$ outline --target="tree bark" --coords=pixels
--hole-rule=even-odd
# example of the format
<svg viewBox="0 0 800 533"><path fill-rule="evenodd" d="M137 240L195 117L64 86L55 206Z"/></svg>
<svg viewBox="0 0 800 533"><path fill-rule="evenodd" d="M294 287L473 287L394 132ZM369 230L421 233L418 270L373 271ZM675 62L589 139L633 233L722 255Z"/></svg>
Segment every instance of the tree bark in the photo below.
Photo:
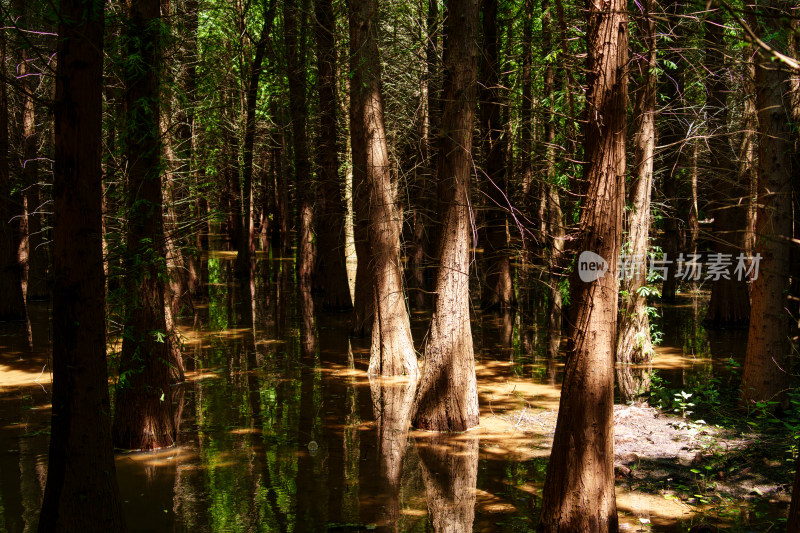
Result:
<svg viewBox="0 0 800 533"><path fill-rule="evenodd" d="M244 147L243 145L242 192L240 206L240 223L236 267L237 277L245 281L251 279L255 272L255 250L256 244L254 231L253 156L255 139L256 119L255 115L258 96L258 89L263 68L263 62L275 14L275 0L271 0L267 7L265 3L264 21L255 52L255 56L250 66L246 97Z"/></svg>
<svg viewBox="0 0 800 533"><path fill-rule="evenodd" d="M353 307L350 292L345 259L345 224L346 210L343 181L340 175L337 145L338 132L337 119L337 106L335 19L331 0L316 0L315 5L316 24L315 29L317 48L317 88L319 95L320 130L318 139L317 162L319 171L318 246L317 265L315 272L317 283L323 290L322 304L324 308L334 310L349 310Z"/></svg>
<svg viewBox="0 0 800 533"><path fill-rule="evenodd" d="M712 188L708 211L713 218L714 252L721 254L730 254L734 261L737 255L743 252L747 217L746 198L749 193L749 185L741 182L740 177L732 165L736 158L729 139L727 97L730 85L724 75L725 69L724 56L725 52L724 27L720 8L709 13L706 23L706 68L709 73L706 80L709 139L708 143L710 156L709 168L712 173ZM737 279L731 275L731 279L722 278L712 282L711 295L707 316L704 321L709 327L742 327L748 323L750 312L749 292L746 279Z"/></svg>
<svg viewBox="0 0 800 533"><path fill-rule="evenodd" d="M372 345L369 370L370 374L419 376L403 289L403 276L400 263L401 214L397 204L397 183L391 174L385 133L380 75L380 61L376 35L377 0L355 0L350 3L351 69L351 127L354 173L364 178L364 182L354 186L359 188L355 198L360 204L359 224L363 221L363 213L368 211L368 226L369 252L367 261L371 271L374 303L374 317L372 331ZM360 255L359 263L365 259Z"/></svg>
<svg viewBox="0 0 800 533"><path fill-rule="evenodd" d="M502 125L500 87L498 72L499 58L499 41L497 27L498 0L482 0L482 26L484 41L481 67L480 114L485 180L481 181L487 200L487 209L485 221L485 253L486 271L485 282L481 292L482 308L506 311L514 304L514 298L507 224L507 213L511 209L506 170L506 160L507 144Z"/></svg>
<svg viewBox="0 0 800 533"><path fill-rule="evenodd" d="M126 29L129 35L127 52L129 57L142 60L126 72L126 84L128 167L128 218L127 247L125 260L127 300L120 370L112 432L115 446L127 449L153 449L174 445L175 429L171 406L169 350L165 315L163 278L166 273L161 180L161 151L159 138L161 37L159 0L141 0L131 4Z"/></svg>
<svg viewBox="0 0 800 533"><path fill-rule="evenodd" d="M56 282L53 297L53 377L52 420L47 481L39 522L39 531L121 532L126 530L123 519L112 444L105 329L105 289L102 241L102 172L101 167L103 32L103 3L78 0L62 0L59 15L55 111L54 224L54 270Z"/></svg>
<svg viewBox="0 0 800 533"><path fill-rule="evenodd" d="M297 190L298 214L297 274L299 279L310 279L313 273L314 261L313 213L314 192L311 176L311 169L308 152L306 130L307 110L306 97L306 48L305 41L299 33L298 22L298 14L305 16L305 10L301 10L299 3L305 0L290 0L284 6L284 24L287 55L287 74L289 85L289 101L294 159L294 173ZM301 19L300 23L303 27L306 23Z"/></svg>
<svg viewBox="0 0 800 533"><path fill-rule="evenodd" d="M414 424L418 428L439 431L463 431L479 424L478 400L470 319L469 280L470 233L471 214L469 204L472 167L472 131L476 95L478 0L455 0L447 6L444 69L445 73L443 101L442 129L438 180L441 203L442 223L438 252L439 264L436 280L434 310L425 351L425 365L417 394Z"/></svg>
<svg viewBox="0 0 800 533"><path fill-rule="evenodd" d="M23 210L25 222L20 227L20 234L27 252L24 263L25 275L27 282L26 299L43 299L49 297L49 290L47 285L48 249L42 210L42 188L40 183L38 137L36 129L35 86L33 82L35 75L30 66L31 59L28 49L23 47L19 52L16 76L21 99L20 106L21 160L22 166L20 173L24 187L23 196ZM22 0L14 0L13 6L17 27L27 29L29 13L33 8Z"/></svg>
<svg viewBox="0 0 800 533"><path fill-rule="evenodd" d="M788 375L783 363L791 352L786 294L789 285L791 248L790 243L793 233L792 208L792 148L787 95L790 91L789 73L767 54L759 53L756 60L756 81L759 136L758 171L759 186L755 252L761 256L758 275L752 282L752 302L747 350L744 365L740 400L746 407L751 408L756 402L779 401L783 399L788 382ZM777 50L787 50L787 30L781 27L779 13L783 2L772 0L762 5L761 30L762 38Z"/></svg>
<svg viewBox="0 0 800 533"><path fill-rule="evenodd" d="M3 296L0 300L0 321L11 320L24 320L27 315L25 296L23 292L22 266L18 261L18 247L16 227L12 220L16 210L12 202L11 191L11 179L9 169L9 133L8 88L6 81L5 60L0 67L0 73L3 77L0 81L0 292ZM0 29L0 57L6 58L6 40L5 29Z"/></svg>
<svg viewBox="0 0 800 533"><path fill-rule="evenodd" d="M647 268L650 216L650 205L653 176L653 163L655 139L655 122L657 87L657 71L656 26L655 21L651 16L653 8L652 0L646 0L642 5L642 11L635 17L638 40L644 45L633 65L636 74L639 78L634 114L635 120L633 176L629 200L631 208L628 214L628 243L625 247L625 253L632 267L621 275L622 307L620 311L616 350L618 387L624 401L631 400L647 391L649 387L649 373L630 366L651 362L653 353L646 297L640 292L647 284Z"/></svg>
<svg viewBox="0 0 800 533"><path fill-rule="evenodd" d="M578 250L594 252L607 261L608 271L598 279L581 280L580 268L575 269L570 279L570 303L566 367L554 440L543 493L542 514L538 528L539 532L578 531L606 532L618 530L614 488L613 457L613 404L615 339L618 308L618 284L615 274L621 246L621 230L624 199L628 43L626 3L621 0L606 2L593 1L588 5L587 119L584 137L585 155L584 177L588 188L580 223L581 231Z"/></svg>

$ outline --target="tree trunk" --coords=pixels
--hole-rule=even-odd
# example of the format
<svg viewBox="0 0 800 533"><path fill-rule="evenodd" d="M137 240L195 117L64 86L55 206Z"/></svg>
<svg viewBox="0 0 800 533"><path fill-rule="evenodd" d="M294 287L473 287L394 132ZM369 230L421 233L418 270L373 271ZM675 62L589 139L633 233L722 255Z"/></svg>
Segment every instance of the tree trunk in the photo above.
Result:
<svg viewBox="0 0 800 533"><path fill-rule="evenodd" d="M161 44L160 11L159 0L141 0L131 5L127 27L129 48L128 57L140 57L143 67L126 71L126 84L128 167L128 217L127 248L125 261L127 294L120 372L112 431L115 446L127 449L153 449L174 445L175 429L170 398L170 371L164 301L164 285L162 281L166 271L163 227L159 127Z"/></svg>
<svg viewBox="0 0 800 533"><path fill-rule="evenodd" d="M105 296L102 241L102 172L101 167L103 32L103 7L101 3L78 0L64 0L60 3L57 60L55 112L54 226L54 270L56 282L53 298L53 371L52 422L46 487L39 522L39 531L125 532L112 444L105 329Z"/></svg>
<svg viewBox="0 0 800 533"><path fill-rule="evenodd" d="M12 218L15 214L11 194L11 181L9 169L9 122L7 85L6 80L5 62L3 62L0 72L3 76L0 80L0 292L3 296L0 300L0 321L11 320L24 320L27 315L25 299L22 282L22 267L18 261L18 247L16 230ZM6 58L6 42L5 29L0 29L0 57Z"/></svg>
<svg viewBox="0 0 800 533"><path fill-rule="evenodd" d="M263 62L275 14L275 0L270 0L268 7L265 3L264 20L260 36L256 46L255 56L251 65L246 97L244 148L243 146L242 191L240 206L240 222L236 268L237 277L243 280L248 280L252 278L255 272L255 248L254 219L253 156L255 137L256 119L255 115L258 96L258 89L263 68Z"/></svg>
<svg viewBox="0 0 800 533"><path fill-rule="evenodd" d="M680 230L679 196L681 181L680 175L681 155L686 135L684 123L681 119L684 113L683 101L684 89L684 67L683 46L685 45L682 31L684 5L682 0L668 0L664 7L669 27L668 33L673 41L664 51L664 60L661 65L666 74L663 78L661 90L665 98L665 105L660 114L659 129L659 139L664 148L663 166L665 173L662 186L665 208L664 232L662 247L668 269L663 279L661 292L663 301L674 301L677 293L676 260L679 252ZM674 64L676 68L670 68L670 63Z"/></svg>
<svg viewBox="0 0 800 533"><path fill-rule="evenodd" d="M501 103L498 72L499 56L499 41L497 29L498 0L482 0L482 25L484 39L481 68L480 114L485 180L481 180L487 200L486 226L484 239L486 271L485 282L481 292L482 308L507 311L514 303L510 253L508 240L507 213L511 208L506 169L506 154L507 148L501 118Z"/></svg>
<svg viewBox="0 0 800 533"><path fill-rule="evenodd" d="M414 424L418 428L439 431L463 431L479 424L478 400L470 319L469 280L470 234L471 213L469 207L472 166L472 131L476 95L478 0L455 0L447 6L444 68L445 72L439 170L439 196L441 200L442 224L438 250L439 266L436 279L434 310L425 355L424 371L417 394Z"/></svg>
<svg viewBox="0 0 800 533"><path fill-rule="evenodd" d="M337 108L335 18L331 0L316 0L315 5L316 22L315 29L317 48L317 88L319 95L320 130L318 142L317 159L319 170L319 186L318 253L315 274L319 285L323 290L323 308L334 310L348 310L353 308L350 292L345 259L345 219L347 210L344 199L343 179L340 175L337 145L338 130L336 112Z"/></svg>
<svg viewBox="0 0 800 533"><path fill-rule="evenodd" d="M796 468L793 487L792 490L792 495L787 525L786 533L796 533L800 532L800 455L798 455L798 459L796 461Z"/></svg>
<svg viewBox="0 0 800 533"><path fill-rule="evenodd" d="M294 171L299 213L297 256L297 271L298 279L310 279L313 273L314 261L313 213L314 191L311 179L311 169L308 152L306 132L306 123L308 110L306 102L306 48L305 41L298 33L298 14L305 17L306 11L298 5L302 0L290 0L284 6L284 20L289 88L289 103L292 128L292 138L294 157ZM304 18L300 21L301 27L305 25Z"/></svg>
<svg viewBox="0 0 800 533"><path fill-rule="evenodd" d="M627 82L628 41L626 4L621 0L607 2L594 1L589 4L588 19L587 96L587 120L585 134L585 180L588 188L581 219L581 235L578 248L582 253L593 252L607 261L608 271L598 279L584 276L592 272L576 268L570 279L570 308L566 367L554 440L543 493L542 514L538 528L539 532L578 531L606 532L618 530L614 488L613 457L613 403L615 338L617 323L618 283L615 274L621 246L621 229L624 198ZM578 267L588 258L584 256L579 261Z"/></svg>
<svg viewBox="0 0 800 533"><path fill-rule="evenodd" d="M562 326L562 297L560 283L564 249L565 231L560 199L556 182L556 124L557 117L556 113L555 70L552 62L548 61L545 67L544 78L544 91L548 101L549 113L544 126L545 156L545 177L541 186L544 194L544 216L536 217L541 220L542 235L547 246L548 291L549 301L547 328L547 357L552 358L558 355L561 340ZM542 31L542 48L545 55L552 54L552 18L550 0L543 0L542 5L543 18Z"/></svg>
<svg viewBox="0 0 800 533"><path fill-rule="evenodd" d="M706 80L709 139L708 143L710 155L709 166L712 173L712 190L708 210L713 219L714 251L718 254L729 254L734 262L738 254L743 253L747 217L746 198L749 194L749 185L739 181L740 177L732 165L736 158L729 139L727 97L729 90L729 83L725 76L725 55L724 27L720 8L709 13L706 23L706 69L710 74ZM712 282L711 297L705 323L711 327L742 327L748 323L750 312L749 292L746 278L738 279L731 275L730 279L721 278Z"/></svg>
<svg viewBox="0 0 800 533"><path fill-rule="evenodd" d="M47 252L48 246L45 236L45 225L43 221L42 188L40 182L38 143L36 128L36 116L34 95L36 91L33 81L37 74L31 71L29 64L34 58L30 57L28 47L23 47L19 52L16 76L21 100L20 105L21 160L22 166L20 172L24 190L23 208L25 223L20 226L22 239L27 250L27 256L25 264L27 284L26 298L31 299L43 299L49 296L47 283L48 256ZM22 0L14 0L14 8L17 28L26 29L29 23L29 13L33 7Z"/></svg>
<svg viewBox="0 0 800 533"><path fill-rule="evenodd" d="M624 248L630 268L621 273L622 307L620 311L616 350L618 386L623 400L631 400L647 391L649 387L649 373L630 366L651 362L653 353L646 297L640 292L647 285L648 249L650 217L650 205L653 176L653 162L655 139L655 115L657 88L657 70L656 29L655 20L651 18L653 8L652 0L648 0L641 6L642 12L635 17L638 37L644 49L639 52L633 64L634 73L639 79L634 114L635 120L633 177L629 200L632 209L628 212L628 243Z"/></svg>
<svg viewBox="0 0 800 533"><path fill-rule="evenodd" d="M790 273L790 241L793 234L792 207L792 180L790 125L786 118L790 112L786 96L790 90L788 71L764 52L757 54L756 73L757 105L759 129L759 152L758 156L759 186L755 252L761 256L758 274L753 280L748 342L742 379L741 402L749 409L757 402L783 400L788 380L784 362L791 352L786 296ZM760 6L764 11L761 21L761 37L778 50L785 51L787 31L780 25L779 6L785 4L772 0L768 4Z"/></svg>
<svg viewBox="0 0 800 533"><path fill-rule="evenodd" d="M418 367L411 334L409 317L405 303L400 255L401 216L397 204L397 184L391 173L384 127L383 106L380 83L380 60L376 37L377 0L355 0L350 3L351 67L351 128L354 172L364 177L355 198L360 204L359 224L363 221L363 213L368 211L368 224L369 254L367 259L371 274L375 304L369 374L418 376ZM365 259L360 255L360 263Z"/></svg>

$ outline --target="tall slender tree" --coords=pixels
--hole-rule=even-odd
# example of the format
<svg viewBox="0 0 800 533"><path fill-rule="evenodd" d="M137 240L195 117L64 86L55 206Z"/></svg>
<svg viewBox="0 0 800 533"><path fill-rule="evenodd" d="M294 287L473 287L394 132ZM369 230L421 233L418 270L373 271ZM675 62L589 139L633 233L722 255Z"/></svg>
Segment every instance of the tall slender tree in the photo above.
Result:
<svg viewBox="0 0 800 533"><path fill-rule="evenodd" d="M485 285L481 291L482 307L507 311L514 302L510 252L508 244L507 214L510 209L506 164L507 140L504 134L501 115L501 92L498 72L500 41L497 25L498 0L482 0L483 51L481 64L480 117L482 129L482 151L485 159L484 168L485 175L481 182L487 205L485 236L486 272Z"/></svg>
<svg viewBox="0 0 800 533"><path fill-rule="evenodd" d="M164 279L166 268L163 225L161 144L159 134L160 102L161 45L162 31L159 0L139 0L131 3L126 22L127 61L125 67L126 134L124 138L127 147L128 167L127 209L128 213L127 248L125 255L126 283L125 321L120 366L121 379L118 385L112 431L115 446L127 449L153 449L173 445L175 440L175 428L171 405L169 345L165 340L167 333L164 303Z"/></svg>
<svg viewBox="0 0 800 533"><path fill-rule="evenodd" d="M351 96L351 141L353 154L354 190L358 223L367 223L368 257L358 256L359 263L366 262L371 271L372 293L374 304L374 317L372 329L372 344L369 369L371 374L393 375L404 374L417 377L419 372L410 329L410 323L403 290L403 278L400 261L401 214L397 202L397 182L391 171L384 124L380 58L377 41L377 0L353 0L350 4Z"/></svg>
<svg viewBox="0 0 800 533"><path fill-rule="evenodd" d="M332 0L315 0L315 22L314 26L317 49L317 89L319 97L320 128L318 142L317 158L319 190L318 245L316 277L323 290L323 308L345 310L352 308L352 304L347 274L345 252L345 227L346 207L344 199L343 181L340 175L337 145L338 128L337 123L337 99L335 21Z"/></svg>
<svg viewBox="0 0 800 533"><path fill-rule="evenodd" d="M630 208L627 221L627 243L624 251L630 268L623 269L621 282L623 293L616 346L616 360L619 365L617 373L619 389L624 399L629 400L645 391L649 382L649 373L633 369L631 365L652 361L653 352L646 298L641 292L647 283L647 275L651 194L653 179L653 158L654 154L657 83L656 23L652 16L653 0L646 0L641 5L641 12L634 16L637 37L642 49L632 63L638 83L634 114L634 150L633 173L629 196Z"/></svg>
<svg viewBox="0 0 800 533"><path fill-rule="evenodd" d="M792 351L789 333L789 316L786 310L787 287L789 286L792 227L792 148L787 95L790 91L789 71L766 52L759 52L756 62L756 79L759 144L758 165L759 181L755 252L761 257L758 275L753 281L748 342L742 379L741 400L748 407L757 402L781 400L788 382L784 361ZM780 13L785 12L787 4L777 0L769 0L759 5L759 29L763 40L779 51L788 51L788 29L782 27Z"/></svg>
<svg viewBox="0 0 800 533"><path fill-rule="evenodd" d="M442 225L439 242L434 308L428 340L425 349L425 365L417 394L414 424L418 428L439 431L463 431L479 424L478 399L470 318L469 284L471 211L469 203L472 172L472 132L475 109L477 65L478 0L454 0L448 4L446 14L442 130L440 139L438 181Z"/></svg>
<svg viewBox="0 0 800 533"><path fill-rule="evenodd" d="M125 532L111 440L111 410L108 387L105 327L105 294L102 240L102 173L101 168L103 49L104 6L102 1L64 0L59 5L55 114L54 222L53 364L52 422L46 487L39 522L39 532L74 531L99 532Z"/></svg>
<svg viewBox="0 0 800 533"><path fill-rule="evenodd" d="M567 319L568 335L566 367L553 446L545 482L541 518L538 528L539 532L579 531L608 532L618 529L614 487L613 456L613 412L614 360L618 305L618 282L615 274L621 246L622 215L624 199L628 42L628 19L625 1L619 0L605 2L593 0L588 5L586 122L584 135L586 196L581 215L578 250L596 253L607 261L609 271L597 279L581 275L580 260L570 279L570 311Z"/></svg>
<svg viewBox="0 0 800 533"><path fill-rule="evenodd" d="M11 177L9 170L9 132L8 87L6 80L6 29L0 29L0 56L3 60L0 70L0 115L0 294L4 295L0 300L0 320L21 320L26 318L26 307L25 296L23 292L22 268L18 259L18 241L15 225L12 219L14 212L12 201Z"/></svg>

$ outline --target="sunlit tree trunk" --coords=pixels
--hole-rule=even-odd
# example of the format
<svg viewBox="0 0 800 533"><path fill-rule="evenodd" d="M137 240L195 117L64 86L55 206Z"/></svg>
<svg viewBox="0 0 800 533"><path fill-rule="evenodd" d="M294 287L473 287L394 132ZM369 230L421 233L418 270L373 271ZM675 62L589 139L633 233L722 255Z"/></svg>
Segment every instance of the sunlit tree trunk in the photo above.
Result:
<svg viewBox="0 0 800 533"><path fill-rule="evenodd" d="M510 254L507 227L507 215L510 205L506 168L506 145L501 118L500 83L498 73L500 43L497 28L498 0L482 0L482 21L484 41L482 55L480 88L480 115L482 142L482 152L485 159L481 185L486 196L487 212L485 220L485 255L486 269L485 282L481 292L483 309L508 310L514 302Z"/></svg>
<svg viewBox="0 0 800 533"><path fill-rule="evenodd" d="M39 532L63 531L125 532L111 438L111 411L108 387L105 328L105 289L102 243L102 173L101 166L103 31L103 3L78 0L64 0L60 3L56 78L54 197L54 272L56 281L53 297L53 375L52 421L47 481L39 522Z"/></svg>
<svg viewBox="0 0 800 533"><path fill-rule="evenodd" d="M653 353L646 297L640 292L647 284L647 279L651 194L653 178L653 162L655 139L655 123L657 83L656 23L651 17L653 7L652 0L646 0L641 6L641 12L635 15L638 38L643 47L632 64L634 76L639 79L634 114L634 149L633 176L629 198L630 207L627 223L627 244L624 251L632 265L629 271L623 272L621 282L622 297L616 347L616 353L618 386L623 399L630 400L646 391L649 386L649 372L640 368L633 369L631 365L646 363L652 360Z"/></svg>
<svg viewBox="0 0 800 533"><path fill-rule="evenodd" d="M345 219L347 211L344 196L344 182L339 172L339 162L337 146L338 127L337 122L337 107L335 17L331 0L316 0L314 29L317 47L317 88L319 95L320 132L318 138L317 160L319 171L319 202L317 267L315 271L316 283L323 288L323 306L328 309L347 310L352 308L352 304L347 274L345 254Z"/></svg>
<svg viewBox="0 0 800 533"><path fill-rule="evenodd" d="M736 159L729 140L727 95L730 91L729 82L725 75L725 57L724 25L719 7L709 13L705 26L706 45L707 93L706 104L708 116L707 125L709 132L708 144L709 148L712 189L708 212L713 218L714 252L722 254L730 254L734 261L738 254L743 253L747 216L746 199L749 194L749 185L741 182L733 164ZM708 311L705 321L710 327L740 327L747 324L750 314L749 294L747 280L730 276L730 280L722 278L712 282L711 295Z"/></svg>
<svg viewBox="0 0 800 533"><path fill-rule="evenodd" d="M628 40L628 20L625 3L621 0L606 2L593 1L588 4L587 120L584 138L586 195L581 216L578 250L594 252L607 261L608 271L597 280L582 281L577 267L570 278L570 303L566 367L554 440L543 493L542 514L538 528L539 532L578 531L606 532L618 529L614 487L613 458L613 412L614 360L618 305L618 284L615 274L621 246L622 216L624 197L627 84Z"/></svg>
<svg viewBox="0 0 800 533"><path fill-rule="evenodd" d="M380 75L380 60L376 37L377 25L377 2L373 0L355 0L350 4L351 68L351 127L354 173L358 172L365 180L357 185L354 178L354 188L358 186L355 198L362 214L357 222L363 223L363 212L368 212L368 265L372 272L374 315L372 331L372 345L369 370L371 374L393 375L404 374L415 377L419 374L411 333L409 317L405 303L400 256L401 216L397 203L397 183L391 174L384 124ZM359 264L366 259L359 254Z"/></svg>
<svg viewBox="0 0 800 533"><path fill-rule="evenodd" d="M18 246L15 225L11 220L15 210L12 203L10 174L9 169L9 124L8 101L5 59L0 67L0 73L3 77L0 81L0 292L3 296L0 300L0 321L9 320L23 320L26 316L25 296L23 292L21 269L17 254ZM6 29L0 29L0 57L6 58Z"/></svg>
<svg viewBox="0 0 800 533"><path fill-rule="evenodd" d="M793 234L792 207L792 149L787 95L790 91L788 71L766 53L758 53L756 61L756 82L759 131L758 177L759 185L755 252L761 256L758 275L753 281L748 342L741 387L741 401L748 408L757 402L782 400L789 380L784 362L791 352L786 299L790 273L790 240ZM787 30L780 25L780 9L785 3L773 0L759 6L763 11L760 18L762 38L776 49L782 51L787 49Z"/></svg>
<svg viewBox="0 0 800 533"><path fill-rule="evenodd" d="M126 108L128 160L128 218L127 247L125 261L127 298L120 370L112 432L115 446L127 449L153 449L172 445L175 441L175 430L171 404L169 350L164 305L165 300L163 279L166 273L161 180L161 148L159 136L161 43L160 8L158 0L141 0L131 4L126 27L129 56L138 58L137 67L126 70Z"/></svg>
<svg viewBox="0 0 800 533"><path fill-rule="evenodd" d="M438 252L439 266L436 279L434 310L425 351L425 364L416 399L417 408L413 423L417 428L440 431L463 431L479 424L478 400L470 319L469 282L470 236L471 213L469 205L472 170L472 128L475 109L477 62L478 0L455 0L449 4L446 15L442 130L438 176L442 224Z"/></svg>

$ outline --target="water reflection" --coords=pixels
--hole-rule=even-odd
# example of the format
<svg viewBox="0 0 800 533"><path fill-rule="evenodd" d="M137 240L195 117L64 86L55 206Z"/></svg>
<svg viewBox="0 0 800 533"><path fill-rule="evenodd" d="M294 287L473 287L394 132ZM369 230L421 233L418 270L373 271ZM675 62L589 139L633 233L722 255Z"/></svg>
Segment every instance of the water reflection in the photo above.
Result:
<svg viewBox="0 0 800 533"><path fill-rule="evenodd" d="M428 510L431 515L434 531L438 533L458 533L472 530L475 514L477 477L478 471L479 440L477 436L467 435L458 439L448 435L432 434L428 436L417 437L415 441L420 460L421 470L425 485Z"/></svg>
<svg viewBox="0 0 800 533"><path fill-rule="evenodd" d="M319 313L312 293L294 285L291 261L261 259L250 282L242 285L233 277L232 256L212 251L207 258L209 282L206 298L197 303L198 316L178 318L187 364L187 382L171 389L178 431L177 447L157 452L118 454L117 467L130 532L293 531L529 531L535 528L548 451L548 429L537 433L517 427L520 412L548 414L556 407L562 360L546 356L546 329L527 322L528 316L482 315L476 333L480 341L478 381L482 413L482 428L459 435L439 435L409 431L408 423L413 384L402 381L368 379L369 339L349 339L350 315ZM0 324L0 511L0 532L34 531L45 477L49 414L49 372L34 384L46 362L49 344L47 307L35 302L31 310L35 353L25 354L25 330L12 324ZM700 323L704 314L702 296L679 298L678 305L661 309L664 316L658 322L665 340L654 365L675 387L713 372L723 376L725 359L743 357L744 343L740 332L706 332ZM652 531L672 531L681 524L676 517L653 525ZM415 339L423 340L428 319L421 313L414 324ZM637 498L626 510L658 505L659 498Z"/></svg>

